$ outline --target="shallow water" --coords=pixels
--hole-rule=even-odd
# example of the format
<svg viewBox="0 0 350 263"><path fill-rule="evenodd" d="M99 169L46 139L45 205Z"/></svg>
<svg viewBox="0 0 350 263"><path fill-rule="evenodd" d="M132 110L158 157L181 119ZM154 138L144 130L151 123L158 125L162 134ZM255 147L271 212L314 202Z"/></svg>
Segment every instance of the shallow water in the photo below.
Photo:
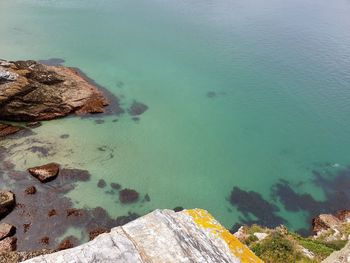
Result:
<svg viewBox="0 0 350 263"><path fill-rule="evenodd" d="M150 108L136 121L127 113L120 116L103 116L104 123L98 124L91 118L68 118L47 122L36 130L32 137L43 141L38 145L50 145L52 155L44 156L27 150L28 143L13 149L11 158L20 169L50 161L58 162L67 167L88 169L92 175L91 181L82 183L69 194L78 207L105 207L113 217L130 212L144 213L157 208L200 207L208 210L228 228L238 222L260 219L253 211L261 202L239 210L228 201L234 185L244 190L258 192L263 198L277 206L274 213L284 219L284 223L295 229L308 227L310 216L316 211L305 208L291 210L272 192L280 179L285 179L298 194L308 193L321 202L329 199L329 191L341 191L336 186L330 190L315 183L315 170L320 171L325 178L337 176L337 170L345 170L350 163L350 102L350 1L279 0L170 1L60 0L13 0L0 2L0 59L37 59L60 58L65 59L65 65L78 67L98 83L119 97L125 110L135 100L145 104ZM151 201L128 205L119 204L117 193L108 193L112 181L150 196ZM102 177L108 184L103 190L95 186ZM350 203L347 198L340 206L349 209ZM61 134L69 134L69 138L61 139ZM8 146L14 141L1 143Z"/></svg>

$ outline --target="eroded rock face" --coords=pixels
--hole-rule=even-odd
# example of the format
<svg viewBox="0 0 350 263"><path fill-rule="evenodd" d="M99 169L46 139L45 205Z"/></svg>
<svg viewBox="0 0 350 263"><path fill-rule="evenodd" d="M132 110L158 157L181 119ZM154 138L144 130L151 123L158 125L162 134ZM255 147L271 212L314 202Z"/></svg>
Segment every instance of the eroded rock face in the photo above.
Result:
<svg viewBox="0 0 350 263"><path fill-rule="evenodd" d="M45 183L54 180L57 176L59 172L59 165L55 163L50 163L48 164L31 168L28 169L28 172L33 176L39 180L41 181L39 182Z"/></svg>
<svg viewBox="0 0 350 263"><path fill-rule="evenodd" d="M11 62L5 61L1 61L0 66L0 119L16 121L31 121L48 120L65 116L72 113L81 114L104 112L104 108L108 103L102 93L94 86L90 84L74 69L61 66L49 66L31 60L27 61L17 61Z"/></svg>

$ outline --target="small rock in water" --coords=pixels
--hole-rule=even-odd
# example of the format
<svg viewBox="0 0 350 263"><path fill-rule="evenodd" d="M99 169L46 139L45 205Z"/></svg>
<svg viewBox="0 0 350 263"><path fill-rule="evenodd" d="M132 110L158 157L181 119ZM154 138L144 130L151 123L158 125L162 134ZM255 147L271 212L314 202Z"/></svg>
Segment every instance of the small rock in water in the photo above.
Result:
<svg viewBox="0 0 350 263"><path fill-rule="evenodd" d="M89 233L89 239L90 241L94 239L99 235L103 233L105 233L109 232L109 230L105 228L96 228L98 229L91 230Z"/></svg>
<svg viewBox="0 0 350 263"><path fill-rule="evenodd" d="M48 216L51 217L57 215L57 211L54 209L53 209L48 212Z"/></svg>
<svg viewBox="0 0 350 263"><path fill-rule="evenodd" d="M40 239L40 243L44 245L48 245L50 242L50 238L47 236L44 237Z"/></svg>
<svg viewBox="0 0 350 263"><path fill-rule="evenodd" d="M23 129L23 128L16 126L15 126L8 124L0 123L0 137L5 137L12 134L16 133Z"/></svg>
<svg viewBox="0 0 350 263"><path fill-rule="evenodd" d="M151 200L149 195L147 193L144 198L145 201L150 202Z"/></svg>
<svg viewBox="0 0 350 263"><path fill-rule="evenodd" d="M31 168L28 169L28 172L33 176L39 180L41 181L39 182L45 183L54 180L57 176L59 172L59 165L55 163L50 163L48 164Z"/></svg>
<svg viewBox="0 0 350 263"><path fill-rule="evenodd" d="M94 123L99 124L103 124L105 121L101 119L98 119L94 121L96 122Z"/></svg>
<svg viewBox="0 0 350 263"><path fill-rule="evenodd" d="M105 180L101 179L97 182L99 183L96 185L100 188L104 188L106 185L106 184Z"/></svg>
<svg viewBox="0 0 350 263"><path fill-rule="evenodd" d="M67 249L72 248L79 242L76 237L72 236L70 236L66 238L59 244L58 249L59 250L63 250Z"/></svg>
<svg viewBox="0 0 350 263"><path fill-rule="evenodd" d="M41 126L42 125L41 122L35 121L37 122L28 122L26 125L26 127L32 128L36 128Z"/></svg>
<svg viewBox="0 0 350 263"><path fill-rule="evenodd" d="M0 226L0 240L2 240L7 237L14 235L16 231L16 229L13 225L5 223L1 223Z"/></svg>
<svg viewBox="0 0 350 263"><path fill-rule="evenodd" d="M178 212L182 211L183 209L184 211L184 208L180 206L178 206L174 208L173 211Z"/></svg>
<svg viewBox="0 0 350 263"><path fill-rule="evenodd" d="M111 188L112 188L116 190L119 190L121 187L121 185L117 183L112 183L110 184Z"/></svg>
<svg viewBox="0 0 350 263"><path fill-rule="evenodd" d="M124 189L119 192L119 199L121 203L125 204L137 202L139 198L139 193L136 191L132 189Z"/></svg>
<svg viewBox="0 0 350 263"><path fill-rule="evenodd" d="M32 195L36 193L36 187L34 186L30 186L26 188L25 193L29 195Z"/></svg>
<svg viewBox="0 0 350 263"><path fill-rule="evenodd" d="M59 137L62 139L66 139L69 138L70 135L68 134L63 134Z"/></svg>
<svg viewBox="0 0 350 263"><path fill-rule="evenodd" d="M0 191L0 218L4 217L5 216L9 213L11 212L15 205L15 196L13 192L9 191Z"/></svg>
<svg viewBox="0 0 350 263"><path fill-rule="evenodd" d="M15 251L17 247L17 238L13 237L8 237L0 241L0 252L8 252Z"/></svg>
<svg viewBox="0 0 350 263"><path fill-rule="evenodd" d="M148 106L140 102L134 101L130 107L129 106L128 112L130 115L135 116L143 114L146 110L147 112Z"/></svg>

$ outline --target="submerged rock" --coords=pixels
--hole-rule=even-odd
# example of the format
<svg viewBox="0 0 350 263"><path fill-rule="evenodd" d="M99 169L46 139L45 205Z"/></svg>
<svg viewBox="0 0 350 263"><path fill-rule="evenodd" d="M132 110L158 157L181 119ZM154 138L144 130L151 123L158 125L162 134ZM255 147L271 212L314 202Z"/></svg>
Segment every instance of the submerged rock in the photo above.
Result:
<svg viewBox="0 0 350 263"><path fill-rule="evenodd" d="M81 114L104 112L104 107L108 105L107 101L104 96L98 89L83 78L76 70L62 66L49 66L30 60L28 61L21 61L7 62L5 67L3 62L0 66L0 119L16 121L33 121L48 120L65 116L72 113Z"/></svg>
<svg viewBox="0 0 350 263"><path fill-rule="evenodd" d="M121 203L125 204L137 202L139 198L139 193L136 191L132 189L124 189L119 192L119 199Z"/></svg>
<svg viewBox="0 0 350 263"><path fill-rule="evenodd" d="M148 110L148 106L140 102L134 101L130 107L129 106L128 113L133 116L137 116L142 114L146 111Z"/></svg>
<svg viewBox="0 0 350 263"><path fill-rule="evenodd" d="M36 178L41 182L44 183L54 180L57 176L59 172L59 165L55 163L50 163L48 164L31 168L28 169L29 173Z"/></svg>
<svg viewBox="0 0 350 263"><path fill-rule="evenodd" d="M37 191L35 186L30 186L26 188L25 193L29 195L32 195L36 193L36 191Z"/></svg>

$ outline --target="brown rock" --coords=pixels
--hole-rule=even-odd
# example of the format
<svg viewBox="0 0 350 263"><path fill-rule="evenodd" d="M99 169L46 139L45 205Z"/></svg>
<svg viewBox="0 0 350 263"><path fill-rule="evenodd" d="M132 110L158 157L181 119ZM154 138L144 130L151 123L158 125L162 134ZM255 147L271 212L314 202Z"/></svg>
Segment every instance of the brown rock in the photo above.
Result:
<svg viewBox="0 0 350 263"><path fill-rule="evenodd" d="M50 238L47 236L44 237L40 239L40 243L44 245L48 245L50 242Z"/></svg>
<svg viewBox="0 0 350 263"><path fill-rule="evenodd" d="M73 248L78 242L77 238L73 236L70 236L66 238L59 244L58 249L59 250L63 250L71 248Z"/></svg>
<svg viewBox="0 0 350 263"><path fill-rule="evenodd" d="M17 238L13 237L8 237L0 241L0 252L6 252L15 251L17 247Z"/></svg>
<svg viewBox="0 0 350 263"><path fill-rule="evenodd" d="M350 220L350 210L343 210L339 211L336 215L337 218L343 222L349 222Z"/></svg>
<svg viewBox="0 0 350 263"><path fill-rule="evenodd" d="M5 216L9 213L11 212L15 205L15 196L13 192L9 191L0 191L0 218L4 217Z"/></svg>
<svg viewBox="0 0 350 263"><path fill-rule="evenodd" d="M16 228L12 225L5 223L1 223L0 226L0 240L2 240L7 237L14 235L15 231L16 233Z"/></svg>
<svg viewBox="0 0 350 263"><path fill-rule="evenodd" d="M5 137L9 135L14 134L22 130L23 128L16 126L15 126L8 124L0 123L0 138L3 137ZM1 92L0 95L1 97Z"/></svg>
<svg viewBox="0 0 350 263"><path fill-rule="evenodd" d="M48 212L48 216L51 217L57 215L57 211L54 209L53 209Z"/></svg>
<svg viewBox="0 0 350 263"><path fill-rule="evenodd" d="M72 208L68 208L66 212L67 212L67 217L72 216L81 216L83 213L84 212L80 209Z"/></svg>
<svg viewBox="0 0 350 263"><path fill-rule="evenodd" d="M82 77L76 70L62 66L52 66L46 65L33 61L16 61L14 62L8 62L6 68L0 64L0 71L4 71L17 77L7 80L0 81L0 119L18 121L33 121L48 120L65 116L72 113L84 114L89 113L97 113L104 112L104 106L108 105L107 101L103 95L97 88Z"/></svg>
<svg viewBox="0 0 350 263"><path fill-rule="evenodd" d="M89 233L89 237L90 241L94 239L101 234L109 232L109 230L104 228L96 228L98 229L91 230Z"/></svg>
<svg viewBox="0 0 350 263"><path fill-rule="evenodd" d="M36 193L36 187L34 186L30 186L26 188L25 193L29 195L32 195Z"/></svg>
<svg viewBox="0 0 350 263"><path fill-rule="evenodd" d="M128 203L132 203L136 202L139 198L139 193L136 191L132 189L124 189L119 192L119 198L120 202L125 204Z"/></svg>
<svg viewBox="0 0 350 263"><path fill-rule="evenodd" d="M341 223L341 221L336 217L330 214L322 214L312 219L312 226L313 232L317 233L321 231L336 227L340 225Z"/></svg>
<svg viewBox="0 0 350 263"><path fill-rule="evenodd" d="M55 163L50 163L48 164L36 167L30 168L28 170L30 174L39 180L40 180L41 183L45 183L54 180L57 176L59 172L59 165Z"/></svg>

